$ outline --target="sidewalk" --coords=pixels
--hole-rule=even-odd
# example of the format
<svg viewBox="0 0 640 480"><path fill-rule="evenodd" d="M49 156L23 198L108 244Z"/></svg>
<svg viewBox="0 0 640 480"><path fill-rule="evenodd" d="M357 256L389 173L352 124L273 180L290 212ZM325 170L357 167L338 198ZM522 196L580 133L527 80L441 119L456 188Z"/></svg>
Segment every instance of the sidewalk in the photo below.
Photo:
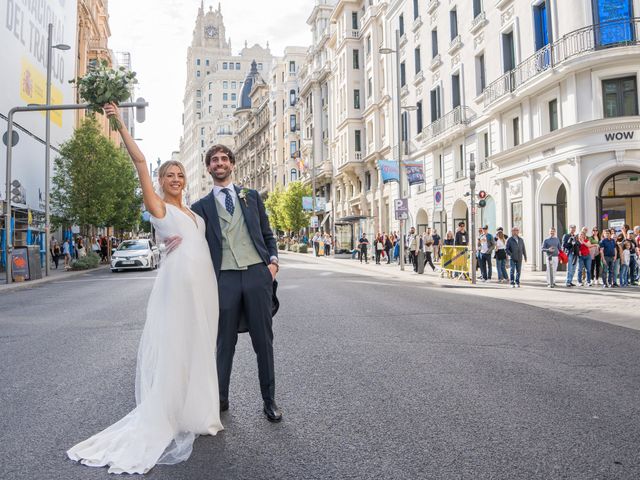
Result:
<svg viewBox="0 0 640 480"><path fill-rule="evenodd" d="M0 281L0 294L17 290L31 288L47 283L62 279L66 279L98 270L110 267L107 265L100 264L96 269L72 271L65 271L62 265L57 269L51 268L49 277L45 277L43 272L43 279L32 280L21 282L14 282L10 284L5 284L5 275L3 271L2 278Z"/></svg>
<svg viewBox="0 0 640 480"><path fill-rule="evenodd" d="M522 288L511 289L509 284L498 284L495 268L493 274L493 280L485 283L480 281L474 286L467 281L460 279L441 278L439 272L432 272L428 265L424 274L415 274L411 265L405 265L405 270L401 271L397 263L377 265L373 262L360 264L358 260L329 257L315 257L311 254L302 254L280 251L283 256L290 255L303 260L310 266L316 264L318 269L329 269L351 274L358 274L385 280L395 280L422 285L426 288L440 288L453 289L462 294L486 297L486 301L496 298L566 313L571 315L640 330L640 287L633 287L614 289L604 289L600 286L564 288L565 272L559 272L558 287L552 289L546 287L546 273L523 270L521 280ZM516 309L505 314L518 314Z"/></svg>

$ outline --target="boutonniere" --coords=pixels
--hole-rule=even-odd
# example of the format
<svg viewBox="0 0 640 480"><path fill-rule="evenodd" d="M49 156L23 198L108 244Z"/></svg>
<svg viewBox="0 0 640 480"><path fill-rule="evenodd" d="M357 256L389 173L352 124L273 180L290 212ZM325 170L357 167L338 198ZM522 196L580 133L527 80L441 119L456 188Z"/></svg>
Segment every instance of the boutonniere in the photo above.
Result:
<svg viewBox="0 0 640 480"><path fill-rule="evenodd" d="M242 188L239 193L238 195L240 199L242 199L245 205L245 207L248 207L247 198L248 195L250 191L248 188Z"/></svg>

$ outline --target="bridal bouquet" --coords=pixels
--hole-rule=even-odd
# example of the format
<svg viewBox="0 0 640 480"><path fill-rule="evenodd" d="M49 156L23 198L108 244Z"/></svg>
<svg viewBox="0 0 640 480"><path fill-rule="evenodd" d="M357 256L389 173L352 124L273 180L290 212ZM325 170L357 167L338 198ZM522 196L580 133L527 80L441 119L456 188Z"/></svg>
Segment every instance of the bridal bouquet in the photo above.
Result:
<svg viewBox="0 0 640 480"><path fill-rule="evenodd" d="M70 81L70 83L75 83L78 88L79 97L90 105L88 110L92 112L96 112L104 114L103 105L112 102L116 104L126 101L131 98L133 86L138 83L135 72L126 70L125 67L121 67L117 70L110 68L107 61L102 60L84 76ZM114 130L120 129L120 122L114 117L109 118L110 127Z"/></svg>

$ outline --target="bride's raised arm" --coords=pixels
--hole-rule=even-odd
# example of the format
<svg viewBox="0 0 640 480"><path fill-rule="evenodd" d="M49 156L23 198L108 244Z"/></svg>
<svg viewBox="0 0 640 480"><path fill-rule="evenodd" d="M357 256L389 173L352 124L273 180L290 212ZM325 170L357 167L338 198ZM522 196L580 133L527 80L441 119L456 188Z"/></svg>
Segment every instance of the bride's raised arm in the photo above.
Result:
<svg viewBox="0 0 640 480"><path fill-rule="evenodd" d="M164 202L156 192L154 188L152 180L150 176L146 160L143 154L125 126L120 115L119 110L115 104L108 104L103 107L107 116L115 116L119 121L119 132L136 169L138 174L142 190L144 204L147 210L152 215L157 218L163 218L166 213L166 206Z"/></svg>

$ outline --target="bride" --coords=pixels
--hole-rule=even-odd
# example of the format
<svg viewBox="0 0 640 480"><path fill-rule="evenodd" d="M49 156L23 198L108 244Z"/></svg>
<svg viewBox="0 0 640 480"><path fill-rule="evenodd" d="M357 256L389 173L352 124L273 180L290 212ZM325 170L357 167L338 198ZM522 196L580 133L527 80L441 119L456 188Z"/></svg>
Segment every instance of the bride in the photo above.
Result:
<svg viewBox="0 0 640 480"><path fill-rule="evenodd" d="M121 125L119 132L138 172L145 204L157 233L162 238L177 235L182 237L181 248L164 259L152 289L147 308L147 316L138 351L135 387L136 407L122 419L67 451L68 458L93 467L109 466L109 473L146 473L157 464L175 464L189 459L196 435L214 435L221 430L218 384L215 354L219 310L216 279L205 235L205 225L202 218L183 205L182 198L186 180L184 166L178 161L168 161L159 166L158 193L154 190L144 157L120 119L116 105L106 105L106 115L118 117Z"/></svg>

